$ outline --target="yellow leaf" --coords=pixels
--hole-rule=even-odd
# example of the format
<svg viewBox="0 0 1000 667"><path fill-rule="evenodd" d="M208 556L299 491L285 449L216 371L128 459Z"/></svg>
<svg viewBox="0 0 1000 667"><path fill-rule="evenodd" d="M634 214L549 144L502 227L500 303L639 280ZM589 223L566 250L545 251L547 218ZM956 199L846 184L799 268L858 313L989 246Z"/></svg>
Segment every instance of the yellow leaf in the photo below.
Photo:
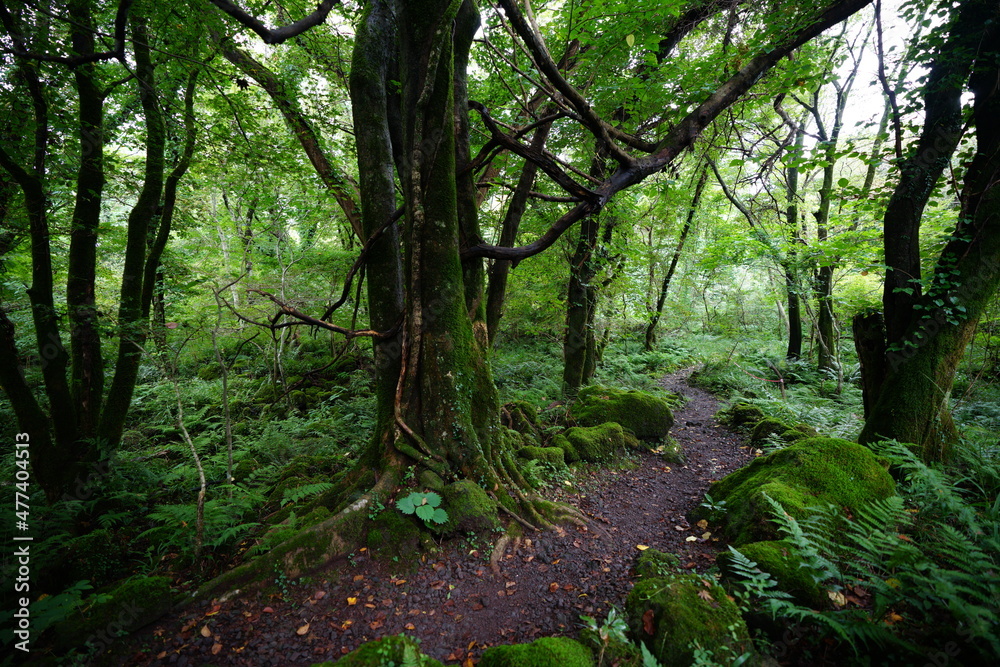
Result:
<svg viewBox="0 0 1000 667"><path fill-rule="evenodd" d="M301 636L301 635L305 635L309 630L311 624L307 623L297 629L296 633Z"/></svg>
<svg viewBox="0 0 1000 667"><path fill-rule="evenodd" d="M709 532L705 532L701 537L701 539L706 540L710 538L711 537L711 533Z"/></svg>
<svg viewBox="0 0 1000 667"><path fill-rule="evenodd" d="M827 594L830 600L837 606L842 606L846 605L847 601L845 596L841 593L837 591L827 591Z"/></svg>
<svg viewBox="0 0 1000 667"><path fill-rule="evenodd" d="M703 520L698 521L696 525L700 528L704 530L705 529L707 529L708 525L707 521L703 519Z"/></svg>
<svg viewBox="0 0 1000 667"><path fill-rule="evenodd" d="M221 643L214 643L211 649L211 651L212 655L216 655L222 650L223 646Z"/></svg>
<svg viewBox="0 0 1000 667"><path fill-rule="evenodd" d="M711 595L708 590L700 590L697 595L702 599L706 601L712 601L715 599Z"/></svg>
<svg viewBox="0 0 1000 667"><path fill-rule="evenodd" d="M201 636L206 637L206 638L212 636L212 632L211 631L207 625L203 626L200 632Z"/></svg>
<svg viewBox="0 0 1000 667"><path fill-rule="evenodd" d="M633 47L635 40L634 34L628 34L625 39L627 44L629 48Z"/></svg>
<svg viewBox="0 0 1000 667"><path fill-rule="evenodd" d="M356 605L358 600L356 597L348 597L347 600L347 604L350 606Z"/></svg>
<svg viewBox="0 0 1000 667"><path fill-rule="evenodd" d="M640 544L636 545L636 547L638 550L643 551L649 549L649 547L650 546Z"/></svg>

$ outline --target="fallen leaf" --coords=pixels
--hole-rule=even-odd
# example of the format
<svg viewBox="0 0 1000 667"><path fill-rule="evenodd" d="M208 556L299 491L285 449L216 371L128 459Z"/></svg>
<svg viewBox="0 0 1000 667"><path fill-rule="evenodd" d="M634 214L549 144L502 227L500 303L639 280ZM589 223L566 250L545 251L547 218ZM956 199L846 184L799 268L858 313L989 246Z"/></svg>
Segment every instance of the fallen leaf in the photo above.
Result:
<svg viewBox="0 0 1000 667"><path fill-rule="evenodd" d="M348 606L351 606L356 605L358 600L357 597L349 597L348 596L347 601Z"/></svg>
<svg viewBox="0 0 1000 667"><path fill-rule="evenodd" d="M369 626L372 630L376 630L381 627L385 623L381 620L377 620L370 623L369 622Z"/></svg>
<svg viewBox="0 0 1000 667"><path fill-rule="evenodd" d="M645 633L652 636L655 632L654 613L652 609L648 609L643 613L642 622L643 629Z"/></svg>
<svg viewBox="0 0 1000 667"><path fill-rule="evenodd" d="M826 591L829 598L835 605L840 606L844 606L847 602L846 598L842 592L836 591Z"/></svg>
<svg viewBox="0 0 1000 667"><path fill-rule="evenodd" d="M408 630L415 630L415 628L414 624L410 623L408 623L403 627Z"/></svg>
<svg viewBox="0 0 1000 667"><path fill-rule="evenodd" d="M297 629L296 632L299 636L304 635L309 631L310 625L311 624L307 623Z"/></svg>
<svg viewBox="0 0 1000 667"><path fill-rule="evenodd" d="M649 549L649 546L640 544L637 544L636 547L638 550L643 551Z"/></svg>
<svg viewBox="0 0 1000 667"><path fill-rule="evenodd" d="M160 660L164 659L166 657L167 653L166 651L162 651L155 657Z"/></svg>
<svg viewBox="0 0 1000 667"><path fill-rule="evenodd" d="M212 647L211 650L212 655L216 655L222 650L223 646L221 643L215 642Z"/></svg>
<svg viewBox="0 0 1000 667"><path fill-rule="evenodd" d="M690 542L698 541L696 540L699 539L695 536L689 536L685 538L685 541Z"/></svg>
<svg viewBox="0 0 1000 667"><path fill-rule="evenodd" d="M701 537L702 540L708 540L711 536L711 532L705 532Z"/></svg>
<svg viewBox="0 0 1000 667"><path fill-rule="evenodd" d="M320 591L316 591L313 596L316 600L319 600L326 596L326 592L321 590Z"/></svg>
<svg viewBox="0 0 1000 667"><path fill-rule="evenodd" d="M268 606L262 609L263 614L264 613L274 613L274 611L272 607Z"/></svg>
<svg viewBox="0 0 1000 667"><path fill-rule="evenodd" d="M445 584L446 583L442 580L439 580L432 582L429 584L431 588L435 590L439 590L443 588Z"/></svg>
<svg viewBox="0 0 1000 667"><path fill-rule="evenodd" d="M558 591L560 587L558 583L553 582L549 584L549 592L554 592Z"/></svg>
<svg viewBox="0 0 1000 667"><path fill-rule="evenodd" d="M462 663L462 667L475 667L474 663L471 657L469 657Z"/></svg>
<svg viewBox="0 0 1000 667"><path fill-rule="evenodd" d="M700 590L697 595L702 599L706 601L713 601L714 599L710 593L706 590Z"/></svg>
<svg viewBox="0 0 1000 667"><path fill-rule="evenodd" d="M364 576L359 574L360 575L356 575L353 577L353 581L357 582L358 581L362 581L364 578Z"/></svg>
<svg viewBox="0 0 1000 667"><path fill-rule="evenodd" d="M404 579L398 579L393 582L393 583L398 586L406 583L406 580Z"/></svg>
<svg viewBox="0 0 1000 667"><path fill-rule="evenodd" d="M517 583L513 581L509 581L505 583L505 588L509 588L513 587L517 585Z"/></svg>
<svg viewBox="0 0 1000 667"><path fill-rule="evenodd" d="M201 636L206 638L212 636L212 633L207 624L206 626L203 626L200 632Z"/></svg>
<svg viewBox="0 0 1000 667"><path fill-rule="evenodd" d="M703 530L708 528L708 524L707 520L702 520L698 521L696 525Z"/></svg>
<svg viewBox="0 0 1000 667"><path fill-rule="evenodd" d="M675 524L674 529L680 532L682 532L687 529L686 528L682 526L678 525L676 525Z"/></svg>
<svg viewBox="0 0 1000 667"><path fill-rule="evenodd" d="M365 605L363 605L367 608L374 609L376 608L376 605L371 603L365 603Z"/></svg>

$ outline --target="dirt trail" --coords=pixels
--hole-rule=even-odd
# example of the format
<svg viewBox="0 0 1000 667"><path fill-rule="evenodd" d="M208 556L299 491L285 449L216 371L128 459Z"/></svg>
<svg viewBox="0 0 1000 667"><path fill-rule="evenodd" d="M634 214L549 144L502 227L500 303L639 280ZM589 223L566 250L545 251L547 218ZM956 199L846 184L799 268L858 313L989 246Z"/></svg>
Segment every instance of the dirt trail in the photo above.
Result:
<svg viewBox="0 0 1000 667"><path fill-rule="evenodd" d="M717 425L713 416L719 404L708 392L686 385L690 369L664 377L659 384L688 397L686 407L676 411L672 434L682 445L688 461L684 465L668 464L653 454L643 454L638 468L618 471L600 470L578 481L576 494L558 493L555 498L575 505L593 521L591 526L535 534L517 550L509 550L499 562L499 576L490 569L486 544L455 542L418 565L374 561L365 552L313 576L309 584L289 583L285 595L252 594L217 605L209 603L163 619L145 631L126 665L307 665L336 658L369 640L402 632L420 639L425 653L448 663L476 660L486 646L530 641L540 636L577 634L581 613L603 619L612 604L620 609L633 582L630 572L639 544L677 554L691 571L701 571L712 565L719 544L700 538L704 531L688 524L683 515L700 502L709 483L744 464L750 456L740 437Z"/></svg>

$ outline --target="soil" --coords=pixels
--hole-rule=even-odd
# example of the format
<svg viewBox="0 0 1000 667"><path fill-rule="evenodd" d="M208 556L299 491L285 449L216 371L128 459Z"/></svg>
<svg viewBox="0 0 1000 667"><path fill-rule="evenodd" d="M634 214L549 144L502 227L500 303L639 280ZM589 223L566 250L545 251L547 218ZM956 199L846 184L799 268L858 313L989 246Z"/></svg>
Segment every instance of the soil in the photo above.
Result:
<svg viewBox="0 0 1000 667"><path fill-rule="evenodd" d="M581 614L603 620L611 606L621 609L633 582L632 567L641 545L678 555L685 568L697 572L710 568L723 544L684 517L701 502L709 483L747 463L752 453L740 437L714 422L718 403L710 394L686 384L690 369L663 378L660 385L687 397L686 406L675 411L676 422L671 434L684 448L686 464L667 463L655 453L643 453L632 457L634 465L615 470L599 469L578 475L571 493L559 488L549 495L574 505L590 519L589 525L526 535L519 545L511 545L491 568L489 536L455 541L443 545L439 553L421 555L417 564L373 559L362 549L348 559L296 582L277 580L272 593L251 593L220 603L213 601L161 619L138 636L126 665L306 665L336 659L369 640L400 633L419 638L424 652L446 663L475 664L484 649L492 645L528 642L543 636L577 636Z"/></svg>

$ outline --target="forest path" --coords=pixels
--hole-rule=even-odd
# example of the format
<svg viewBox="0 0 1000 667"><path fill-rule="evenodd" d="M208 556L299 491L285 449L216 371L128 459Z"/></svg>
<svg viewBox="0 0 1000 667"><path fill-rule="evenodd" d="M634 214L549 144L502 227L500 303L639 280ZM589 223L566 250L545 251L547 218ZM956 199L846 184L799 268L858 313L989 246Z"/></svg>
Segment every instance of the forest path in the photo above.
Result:
<svg viewBox="0 0 1000 667"><path fill-rule="evenodd" d="M577 635L581 613L603 620L612 605L621 609L633 582L631 569L640 544L678 555L686 568L700 572L711 566L720 545L702 537L705 531L689 524L684 515L700 503L710 482L745 464L751 456L742 439L714 422L718 401L707 392L686 384L691 368L661 378L659 385L685 395L688 404L675 412L676 423L671 432L686 453L686 465L668 464L655 454L643 453L636 469L598 470L579 476L573 494L558 489L554 498L577 506L591 521L591 526L538 533L500 559L498 576L491 569L487 555L491 545L460 540L445 544L439 553L425 556L416 563L377 561L361 551L302 582L275 582L287 591L280 595L248 594L221 604L206 603L163 619L142 633L143 645L123 665L307 665L337 658L370 639L402 633L419 638L426 653L446 663L474 663L487 646L531 641L541 636Z"/></svg>

